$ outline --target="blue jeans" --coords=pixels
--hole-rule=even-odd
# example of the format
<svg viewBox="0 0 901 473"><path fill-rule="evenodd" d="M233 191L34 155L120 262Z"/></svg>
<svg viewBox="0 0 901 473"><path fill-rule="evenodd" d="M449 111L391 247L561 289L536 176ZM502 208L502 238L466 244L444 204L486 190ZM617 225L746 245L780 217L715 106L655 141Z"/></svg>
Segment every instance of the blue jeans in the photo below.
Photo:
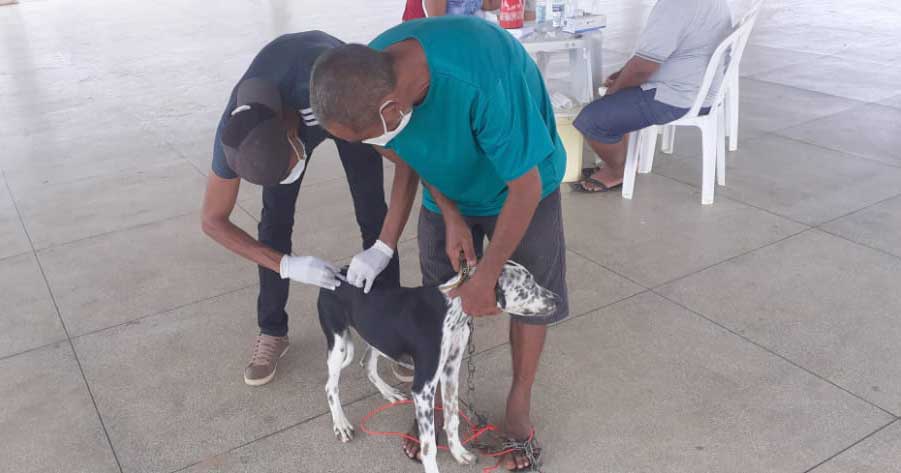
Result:
<svg viewBox="0 0 901 473"><path fill-rule="evenodd" d="M622 140L625 134L654 125L661 125L677 120L686 114L689 109L675 107L655 100L656 89L642 90L639 86L618 91L614 94L605 96L587 105L579 114L573 124L583 135L591 140L607 144L614 144ZM710 108L705 108L702 113L706 113Z"/></svg>

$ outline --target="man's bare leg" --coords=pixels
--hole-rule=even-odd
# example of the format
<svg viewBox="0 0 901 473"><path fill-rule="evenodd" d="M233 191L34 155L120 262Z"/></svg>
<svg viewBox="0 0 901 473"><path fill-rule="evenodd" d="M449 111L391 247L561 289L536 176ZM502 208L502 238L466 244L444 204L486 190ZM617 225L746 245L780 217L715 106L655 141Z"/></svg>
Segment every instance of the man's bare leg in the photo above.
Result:
<svg viewBox="0 0 901 473"><path fill-rule="evenodd" d="M591 175L592 178L604 184L608 188L619 185L623 182L624 169L627 151L627 136L616 143L609 144L596 141L586 138L590 146L605 164ZM580 183L585 189L596 190L597 186L589 182L584 181Z"/></svg>
<svg viewBox="0 0 901 473"><path fill-rule="evenodd" d="M520 440L528 438L533 428L530 417L531 397L532 388L536 375L547 332L547 327L543 325L534 325L511 321L510 326L510 336L513 372L513 381L507 402L505 422L505 432L508 437ZM507 455L502 462L505 469L521 468L529 465L528 459L520 455Z"/></svg>

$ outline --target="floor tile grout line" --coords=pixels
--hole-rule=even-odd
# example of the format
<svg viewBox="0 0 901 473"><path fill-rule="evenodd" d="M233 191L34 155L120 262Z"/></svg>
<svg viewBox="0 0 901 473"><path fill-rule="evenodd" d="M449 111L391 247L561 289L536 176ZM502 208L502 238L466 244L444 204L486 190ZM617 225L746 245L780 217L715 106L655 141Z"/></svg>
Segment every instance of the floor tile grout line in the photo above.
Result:
<svg viewBox="0 0 901 473"><path fill-rule="evenodd" d="M763 212L772 216L809 228L814 228L815 225L797 220L791 217L780 214L773 211L745 201L741 199L730 196L720 196L720 198L724 198L729 200ZM700 188L691 183L682 180L675 177L657 173L653 173L654 175L688 186L697 191L700 192Z"/></svg>
<svg viewBox="0 0 901 473"><path fill-rule="evenodd" d="M749 75L739 77L743 78L778 86L803 92L821 95L831 98L835 98L857 103L848 109L863 105L874 103L869 101L832 94L815 90L765 79L758 77L762 74L766 74L773 72L780 71L787 68L794 67L804 64L803 62L772 69L764 72L759 72ZM828 55L822 55L822 57L828 57ZM823 117L830 116L835 114L830 114ZM878 99L882 101L887 99Z"/></svg>
<svg viewBox="0 0 901 473"><path fill-rule="evenodd" d="M739 333L725 325L678 301L671 298L664 294L652 289L652 293L678 306L700 318L724 330L738 338L757 347L766 352L781 359L791 365L824 382L877 409L890 416L895 420L899 419L898 415L886 409L854 392L803 366L798 363L766 346Z"/></svg>
<svg viewBox="0 0 901 473"><path fill-rule="evenodd" d="M263 440L309 423L322 417L330 414L330 410L325 410L287 426L230 448L221 452L214 454L206 458L210 458L227 454ZM342 402L342 407L346 408L350 406L369 399L380 394L376 389L374 392L367 394L346 403ZM207 459L202 459L171 471L170 469L170 473L179 473L199 464Z"/></svg>
<svg viewBox="0 0 901 473"><path fill-rule="evenodd" d="M259 285L259 283L253 283L233 289L207 297L180 304L176 306L145 314L129 320L75 335L71 337L74 340L130 325L152 318L164 316L193 305L205 303L248 289Z"/></svg>
<svg viewBox="0 0 901 473"><path fill-rule="evenodd" d="M34 249L30 249L21 252L2 257L0 257L0 263L2 263L6 261L7 260L15 258L34 253Z"/></svg>
<svg viewBox="0 0 901 473"><path fill-rule="evenodd" d="M4 172L0 172L0 177L2 177L7 190L11 197L12 203L20 222L32 248L32 254L37 264L52 304L65 335L67 343L78 368L80 375L90 399L111 453L115 462L119 472L123 473L123 469L103 418L77 352L64 319L61 314L60 309L40 259L34 247L33 241L29 233L22 220L22 216L9 185Z"/></svg>
<svg viewBox="0 0 901 473"><path fill-rule="evenodd" d="M807 227L802 230L786 236L753 249L748 250L707 266L699 269L688 274L683 275L662 283L656 285L648 289L655 291L665 286L670 285L690 277L724 264L729 263L737 259L758 251L765 249L806 233L817 229L813 227Z"/></svg>
<svg viewBox="0 0 901 473"><path fill-rule="evenodd" d="M796 125L771 133L785 139L837 153L846 155L853 158L862 159L868 162L877 164L896 169L901 168L901 164L888 163L884 161L853 151L835 149L824 145L808 141L780 133L799 126L806 125L819 120L829 118L836 114L826 116L797 125Z"/></svg>
<svg viewBox="0 0 901 473"><path fill-rule="evenodd" d="M659 284L649 287L605 266L591 257L571 249L568 250L586 259L619 276L624 278L637 285L647 290L654 290L681 280L743 256L779 243L807 232L816 228L805 225L804 229L758 247L750 249L738 254L683 275L677 277Z"/></svg>
<svg viewBox="0 0 901 473"><path fill-rule="evenodd" d="M200 214L198 210L168 216L154 221L141 223L103 232L97 234L81 237L76 239L47 246L35 249L36 253L63 248L75 244L90 240L120 233L134 230L179 219L194 214ZM198 223L198 228L200 227Z"/></svg>
<svg viewBox="0 0 901 473"><path fill-rule="evenodd" d="M68 340L64 337L63 337L44 344L32 347L13 353L8 354L6 355L0 356L0 362L22 355L26 354L43 349L66 342Z"/></svg>
<svg viewBox="0 0 901 473"><path fill-rule="evenodd" d="M816 228L820 228L824 226L835 222L839 220L869 209L873 207L884 203L891 200L901 197L901 193L900 193L890 196L859 209L852 211L816 225Z"/></svg>
<svg viewBox="0 0 901 473"><path fill-rule="evenodd" d="M840 234L835 233L829 230L822 228L817 228L815 229L834 237L835 237L850 243L857 245L882 254L889 257L893 259L901 260L901 256L880 248L872 246L863 242L859 242L847 237Z"/></svg>
<svg viewBox="0 0 901 473"><path fill-rule="evenodd" d="M872 207L896 198L901 197L901 192L887 197L859 208L825 221L813 224L796 220L792 217L780 214L772 210L761 207L754 204L733 196L722 196L725 198L737 202L773 215L807 227L821 229L822 226L832 223L838 220L868 209ZM777 137L845 155L855 158L862 158L875 164L881 164L893 168L901 168L901 166L896 166L879 161L856 155L842 151L823 147L814 143L810 143L787 136L781 135L776 131L764 133L755 138L764 138L768 135L772 135ZM671 180L678 183L686 185L694 189L699 189L696 184L674 177L652 171L654 175ZM691 159L693 157L680 154L675 154L679 158Z"/></svg>
<svg viewBox="0 0 901 473"><path fill-rule="evenodd" d="M576 255L602 268L607 271L636 285L640 287L644 290L648 290L650 288L626 275L619 272L613 269L608 267L602 263L583 253L578 251L571 248L566 248L566 250L571 252Z"/></svg>
<svg viewBox="0 0 901 473"><path fill-rule="evenodd" d="M885 429L898 422L901 418L895 418L889 422L848 446L805 471L802 473L810 473L839 456L863 442L874 436Z"/></svg>

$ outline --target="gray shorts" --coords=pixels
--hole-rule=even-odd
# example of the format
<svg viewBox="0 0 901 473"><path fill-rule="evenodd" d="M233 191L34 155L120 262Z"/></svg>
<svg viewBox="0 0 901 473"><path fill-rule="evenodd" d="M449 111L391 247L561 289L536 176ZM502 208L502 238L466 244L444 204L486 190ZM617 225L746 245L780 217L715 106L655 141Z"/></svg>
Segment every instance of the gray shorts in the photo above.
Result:
<svg viewBox="0 0 901 473"><path fill-rule="evenodd" d="M531 272L539 284L559 295L562 301L555 313L544 317L522 317L511 315L514 320L529 324L546 325L562 320L569 315L566 281L566 251L563 227L560 192L557 190L543 199L539 204L527 231L511 259L521 264ZM418 225L418 240L423 284L432 286L441 284L456 275L446 253L445 242L446 235L443 217L423 207L420 213ZM476 253L481 259L485 237L491 239L498 216L486 217L464 217L472 232Z"/></svg>

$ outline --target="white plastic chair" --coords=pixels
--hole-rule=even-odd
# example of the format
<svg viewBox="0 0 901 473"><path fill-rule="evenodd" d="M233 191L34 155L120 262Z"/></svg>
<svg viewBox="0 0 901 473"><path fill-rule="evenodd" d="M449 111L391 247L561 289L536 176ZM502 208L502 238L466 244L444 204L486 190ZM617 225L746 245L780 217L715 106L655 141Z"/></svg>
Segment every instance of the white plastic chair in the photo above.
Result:
<svg viewBox="0 0 901 473"><path fill-rule="evenodd" d="M698 95L689 111L681 118L664 126L663 148L672 149L675 126L696 126L701 130L703 147L702 196L702 204L707 205L712 204L714 199L714 178L718 177L718 185L725 185L725 131L726 119L724 107L726 90L724 86L738 74L738 65L750 32L756 18L756 9L721 42L713 54L706 70ZM632 133L629 137L622 192L623 198L628 199L632 198L636 176L636 172L647 173L651 171L655 152L658 131L660 127L655 125ZM723 84L716 93L708 114L700 115L701 110L719 69L723 70ZM730 55L726 61L727 51Z"/></svg>
<svg viewBox="0 0 901 473"><path fill-rule="evenodd" d="M738 132L739 110L740 84L740 73L737 72L727 80L724 80L725 94L725 98L724 111L726 119L725 128L725 134L729 138L728 145L729 152L738 150ZM673 143L675 130L670 127L663 127L659 132L665 136L661 145L661 151L667 154L673 153ZM756 21L756 17L762 5L763 0L757 0L749 9L735 27L751 22L752 24ZM747 37L742 40L746 43L750 34L750 30ZM740 62L736 64L736 68L740 68ZM744 49L744 43L740 47Z"/></svg>

